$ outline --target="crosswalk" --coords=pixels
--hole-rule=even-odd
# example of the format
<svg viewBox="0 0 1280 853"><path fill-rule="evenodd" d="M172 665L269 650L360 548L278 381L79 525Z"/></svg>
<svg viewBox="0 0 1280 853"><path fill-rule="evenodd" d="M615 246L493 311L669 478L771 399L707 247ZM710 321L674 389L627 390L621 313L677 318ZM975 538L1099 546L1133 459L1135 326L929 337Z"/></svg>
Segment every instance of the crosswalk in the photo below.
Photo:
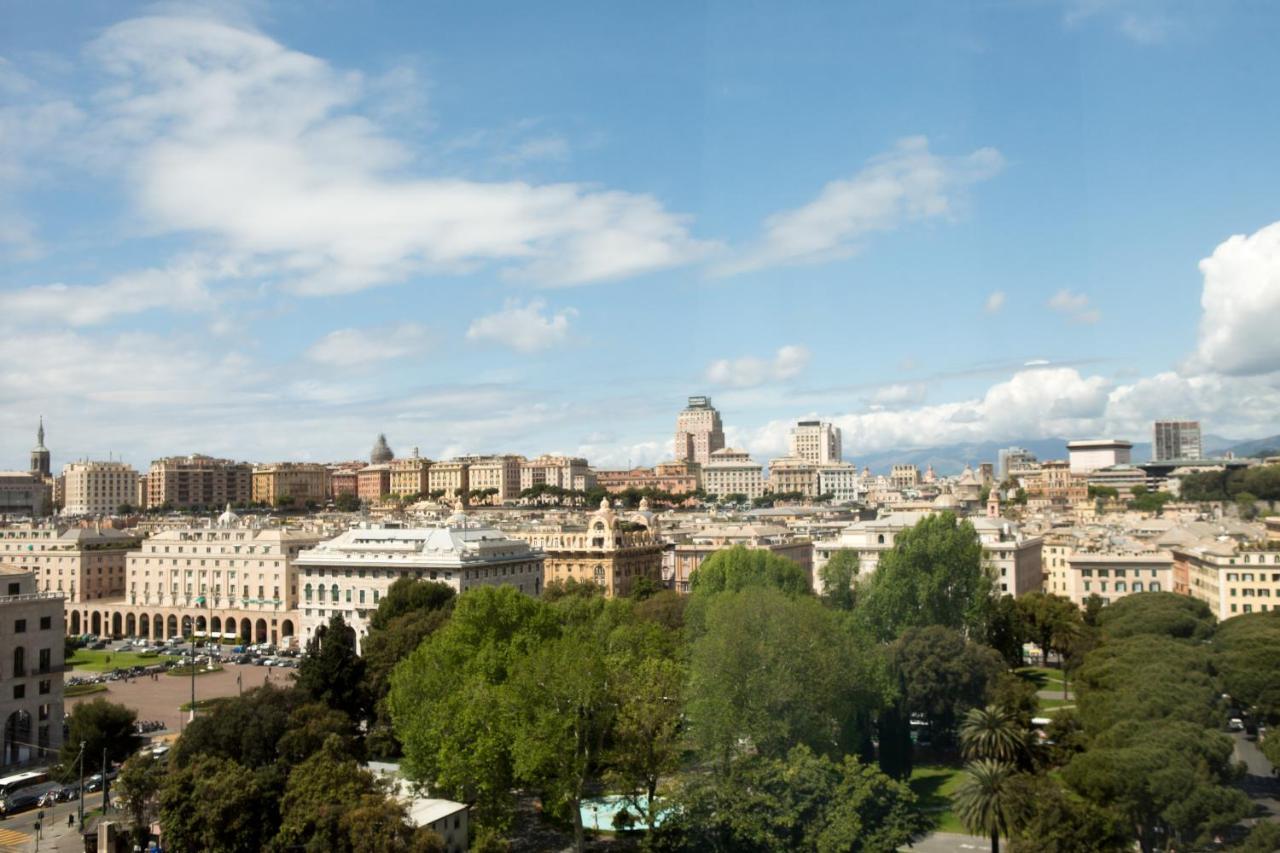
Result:
<svg viewBox="0 0 1280 853"><path fill-rule="evenodd" d="M11 829L0 827L0 849L11 848L22 848L32 840L32 835Z"/></svg>

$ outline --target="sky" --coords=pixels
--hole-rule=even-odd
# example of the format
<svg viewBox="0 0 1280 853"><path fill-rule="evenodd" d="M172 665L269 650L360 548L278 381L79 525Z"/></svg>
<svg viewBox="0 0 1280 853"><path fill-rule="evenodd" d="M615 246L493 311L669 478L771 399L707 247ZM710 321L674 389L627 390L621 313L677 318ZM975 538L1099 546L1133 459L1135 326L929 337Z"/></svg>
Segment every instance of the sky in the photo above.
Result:
<svg viewBox="0 0 1280 853"><path fill-rule="evenodd" d="M1268 3L1167 3L1102 0L875 3L317 2L178 4L0 0L0 469L23 469L41 415L55 462L120 457L142 468L155 457L197 452L257 461L360 459L382 431L398 454L573 453L608 468L668 459L676 415L688 395L711 395L733 444L763 460L783 454L794 421L819 416L843 427L845 455L963 442L1102 435L1148 441L1153 418L1199 417L1208 433L1242 439L1280 433L1280 51L1280 8Z"/></svg>

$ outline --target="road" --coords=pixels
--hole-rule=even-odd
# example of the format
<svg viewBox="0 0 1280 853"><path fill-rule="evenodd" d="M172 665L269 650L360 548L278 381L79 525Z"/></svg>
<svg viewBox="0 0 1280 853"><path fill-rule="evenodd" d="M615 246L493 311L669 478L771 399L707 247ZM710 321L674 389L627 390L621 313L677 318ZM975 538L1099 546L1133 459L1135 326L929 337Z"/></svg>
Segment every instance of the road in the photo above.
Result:
<svg viewBox="0 0 1280 853"><path fill-rule="evenodd" d="M968 835L952 833L934 832L926 836L911 846L908 850L923 853L977 853L990 850L991 844L990 839Z"/></svg>
<svg viewBox="0 0 1280 853"><path fill-rule="evenodd" d="M79 799L58 804L50 808L26 811L0 821L0 850L4 853L29 853L33 851L83 851L83 845L79 838L78 827L68 827L68 816L78 814ZM85 795L85 814L101 807L102 793L98 792ZM43 812L41 839L37 845L35 824L39 810Z"/></svg>
<svg viewBox="0 0 1280 853"><path fill-rule="evenodd" d="M1247 776L1239 784L1264 814L1259 814L1258 817L1275 821L1280 815L1280 781L1273 773L1272 765L1260 750L1256 741L1251 741L1242 733L1236 733L1232 735L1235 742L1234 756L1236 760L1244 762L1247 768Z"/></svg>

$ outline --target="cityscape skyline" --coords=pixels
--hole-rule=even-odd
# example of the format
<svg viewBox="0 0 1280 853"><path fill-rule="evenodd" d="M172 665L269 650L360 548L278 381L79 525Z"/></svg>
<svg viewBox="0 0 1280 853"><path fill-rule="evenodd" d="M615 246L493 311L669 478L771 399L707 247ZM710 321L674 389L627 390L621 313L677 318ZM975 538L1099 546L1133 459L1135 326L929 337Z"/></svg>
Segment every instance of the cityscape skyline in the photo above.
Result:
<svg viewBox="0 0 1280 853"><path fill-rule="evenodd" d="M1280 117L1258 109L1280 64L1245 4L1154 15L1067 3L937 11L935 17L865 9L730 14L708 6L705 20L670 9L600 15L572 3L553 16L507 9L508 29L482 31L448 6L401 7L402 27L372 31L355 5L318 11L229 4L212 11L133 4L90 7L66 22L53 3L5 9L14 26L0 34L0 141L0 237L6 270L0 281L0 457L26 458L33 415L45 414L70 458L146 460L189 451L267 460L343 459L380 430L435 457L485 451L582 455L603 468L670 459L670 409L691 393L713 394L726 417L726 443L762 458L783 455L795 420L826 419L843 429L846 454L967 442L1098 435L1145 441L1156 418L1198 419L1236 440L1271 435L1280 405L1280 228L1273 205L1280 169L1267 149ZM554 32L591 50L541 51ZM1140 94L1142 121L1126 118ZM1109 73L1081 77L1082 62Z"/></svg>

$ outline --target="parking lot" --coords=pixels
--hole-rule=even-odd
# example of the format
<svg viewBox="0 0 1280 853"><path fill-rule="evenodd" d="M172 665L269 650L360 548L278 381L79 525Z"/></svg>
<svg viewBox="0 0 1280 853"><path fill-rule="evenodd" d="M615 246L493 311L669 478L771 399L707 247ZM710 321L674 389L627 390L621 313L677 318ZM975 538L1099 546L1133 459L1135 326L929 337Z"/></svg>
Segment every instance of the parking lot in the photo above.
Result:
<svg viewBox="0 0 1280 853"><path fill-rule="evenodd" d="M162 664L139 662L133 671L97 671L76 670L68 674L66 683L100 683L106 686L105 691L67 698L66 706L69 713L81 702L102 698L123 704L136 712L139 720L159 723L157 731L180 732L190 713L179 709L191 700L191 678L186 675L174 675L162 670L153 673L146 670ZM230 645L219 651L197 656L197 663L203 668L211 662L222 667L221 671L201 672L195 679L197 701L234 695L270 681L282 685L292 683L294 668L254 664L253 660L269 661L270 656L246 656L232 653ZM133 649L120 642L109 646L113 656L119 655L121 660L132 662L128 655ZM187 663L188 658L175 663ZM238 663L246 659L252 662Z"/></svg>

